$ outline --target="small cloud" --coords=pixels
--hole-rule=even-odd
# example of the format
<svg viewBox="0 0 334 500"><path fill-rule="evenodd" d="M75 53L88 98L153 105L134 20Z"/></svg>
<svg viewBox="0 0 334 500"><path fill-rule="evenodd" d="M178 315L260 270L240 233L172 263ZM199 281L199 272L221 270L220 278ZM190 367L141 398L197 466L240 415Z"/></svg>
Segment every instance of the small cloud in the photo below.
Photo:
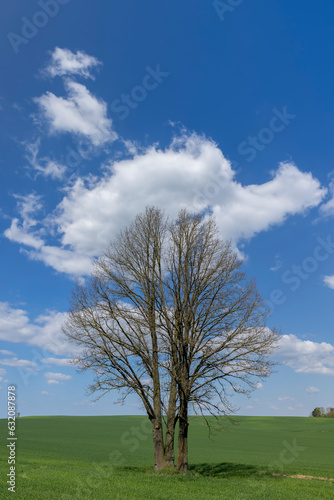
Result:
<svg viewBox="0 0 334 500"><path fill-rule="evenodd" d="M307 392L310 394L312 394L320 392L321 391L317 388L312 386L310 386L306 389L306 393Z"/></svg>
<svg viewBox="0 0 334 500"><path fill-rule="evenodd" d="M248 405L244 408L247 409L252 409L255 407L252 405Z"/></svg>
<svg viewBox="0 0 334 500"><path fill-rule="evenodd" d="M59 381L57 380L50 379L46 382L50 385L60 384L59 383Z"/></svg>
<svg viewBox="0 0 334 500"><path fill-rule="evenodd" d="M83 85L73 81L69 80L65 82L65 86L67 93L67 98L59 97L51 92L47 92L43 95L32 100L39 106L40 114L38 121L42 124L47 123L51 134L66 133L70 133L89 140L96 147L115 141L119 137L112 129L112 120L107 117L107 104L103 101L98 99Z"/></svg>
<svg viewBox="0 0 334 500"><path fill-rule="evenodd" d="M278 400L281 401L285 401L289 400L293 401L295 398L287 396L283 397L278 397Z"/></svg>
<svg viewBox="0 0 334 500"><path fill-rule="evenodd" d="M263 388L263 384L261 382L257 382L255 385L256 389L262 389Z"/></svg>
<svg viewBox="0 0 334 500"><path fill-rule="evenodd" d="M54 358L50 357L52 358L46 358L42 359L42 363L60 366L69 366L71 363L72 359L70 358Z"/></svg>
<svg viewBox="0 0 334 500"><path fill-rule="evenodd" d="M330 275L328 276L324 276L323 281L325 285L331 289L334 289L334 275Z"/></svg>
<svg viewBox="0 0 334 500"><path fill-rule="evenodd" d="M15 353L11 352L13 351L5 350L0 350L0 354L10 356L15 356Z"/></svg>
<svg viewBox="0 0 334 500"><path fill-rule="evenodd" d="M329 185L329 191L331 195L331 196L330 200L325 203L321 205L319 210L321 215L324 217L329 217L334 215L334 183L332 180Z"/></svg>
<svg viewBox="0 0 334 500"><path fill-rule="evenodd" d="M58 381L63 381L72 379L72 377L73 376L60 373L59 373L48 372L43 375L49 380Z"/></svg>
<svg viewBox="0 0 334 500"><path fill-rule="evenodd" d="M15 358L9 359L4 359L0 360L0 364L7 366L16 367L28 367L32 368L37 367L37 364L34 362L27 360L19 360L16 356Z"/></svg>
<svg viewBox="0 0 334 500"><path fill-rule="evenodd" d="M87 406L85 405L92 406L93 406L97 403L94 401L86 400L82 400L80 401L74 402L74 405L79 406Z"/></svg>
<svg viewBox="0 0 334 500"><path fill-rule="evenodd" d="M275 258L275 262L274 266L270 268L270 270L275 272L275 271L279 270L282 266L282 260L281 260L279 255L276 255Z"/></svg>
<svg viewBox="0 0 334 500"><path fill-rule="evenodd" d="M274 410L278 410L277 406L276 406L272 404L271 405L270 403L269 408Z"/></svg>
<svg viewBox="0 0 334 500"><path fill-rule="evenodd" d="M18 111L22 111L23 109L18 103L14 102L12 106L13 108L14 109Z"/></svg>
<svg viewBox="0 0 334 500"><path fill-rule="evenodd" d="M143 385L147 385L151 386L153 383L152 379L150 378L143 378L145 379L140 379L141 384Z"/></svg>
<svg viewBox="0 0 334 500"><path fill-rule="evenodd" d="M51 60L47 67L42 72L42 74L53 78L56 76L62 76L77 75L86 78L94 79L94 78L89 70L95 67L99 67L102 63L95 57L89 55L82 51L73 52L68 49L64 49L56 47L51 54Z"/></svg>
<svg viewBox="0 0 334 500"><path fill-rule="evenodd" d="M288 409L289 410L291 411L295 409L294 408L293 406L289 406Z"/></svg>
<svg viewBox="0 0 334 500"><path fill-rule="evenodd" d="M46 391L41 391L41 394L47 396L49 393Z"/></svg>

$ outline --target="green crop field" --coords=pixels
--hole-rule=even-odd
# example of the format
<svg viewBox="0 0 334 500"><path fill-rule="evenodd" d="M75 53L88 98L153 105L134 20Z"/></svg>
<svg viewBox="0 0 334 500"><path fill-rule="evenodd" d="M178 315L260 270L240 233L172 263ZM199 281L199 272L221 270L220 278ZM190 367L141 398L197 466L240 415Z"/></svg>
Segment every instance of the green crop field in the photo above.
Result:
<svg viewBox="0 0 334 500"><path fill-rule="evenodd" d="M7 461L8 451L6 447L7 422L4 418L0 421L3 446L1 448L1 489L0 498L33 499L67 500L72 499L166 500L193 499L199 500L218 499L308 500L321 499L334 499L334 482L275 476L271 474L307 475L319 477L334 478L334 420L291 417L239 417L236 426L227 422L223 430L209 437L205 422L199 417L191 417L189 451L190 473L179 475L171 472L157 473L152 468L152 448L149 423L146 418L134 416L68 417L22 417L17 420L16 471L16 493L8 492L5 483L9 468Z"/></svg>

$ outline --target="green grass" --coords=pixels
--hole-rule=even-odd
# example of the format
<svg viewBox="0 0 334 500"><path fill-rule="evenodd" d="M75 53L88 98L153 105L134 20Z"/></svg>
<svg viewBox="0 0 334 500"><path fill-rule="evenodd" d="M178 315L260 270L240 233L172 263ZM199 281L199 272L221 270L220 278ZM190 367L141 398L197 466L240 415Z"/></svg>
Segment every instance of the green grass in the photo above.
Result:
<svg viewBox="0 0 334 500"><path fill-rule="evenodd" d="M239 417L237 426L226 422L225 429L209 438L205 422L199 417L191 418L190 425L189 458L191 467L189 473L180 475L171 472L157 473L153 470L153 457L149 422L143 417L125 416L119 417L22 417L17 421L16 476L16 499L38 499L63 500L75 499L166 500L193 499L197 500L220 499L308 500L334 498L334 483L317 480L306 480L272 476L272 473L299 474L334 478L334 420L291 417ZM9 467L7 463L8 451L3 445L0 453L1 463L0 472L2 480L0 498L8 498L10 494L4 486ZM0 423L1 435L5 444L7 433L7 421L3 419Z"/></svg>

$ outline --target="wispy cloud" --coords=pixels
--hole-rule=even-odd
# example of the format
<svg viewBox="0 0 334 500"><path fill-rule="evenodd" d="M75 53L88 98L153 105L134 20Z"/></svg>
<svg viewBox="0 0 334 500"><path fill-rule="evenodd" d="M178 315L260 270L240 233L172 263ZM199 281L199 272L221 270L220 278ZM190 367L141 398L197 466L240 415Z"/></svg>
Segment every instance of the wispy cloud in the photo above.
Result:
<svg viewBox="0 0 334 500"><path fill-rule="evenodd" d="M334 289L334 275L327 275L329 276L324 276L323 281L326 286L332 289Z"/></svg>
<svg viewBox="0 0 334 500"><path fill-rule="evenodd" d="M279 255L276 255L275 258L275 264L269 269L274 272L278 270L282 267L282 260L281 260Z"/></svg>
<svg viewBox="0 0 334 500"><path fill-rule="evenodd" d="M55 385L65 381L71 380L72 378L72 376L59 373L48 372L44 374L44 375L47 380L47 383L50 385L54 384Z"/></svg>
<svg viewBox="0 0 334 500"><path fill-rule="evenodd" d="M53 179L63 179L66 171L66 166L54 160L47 156L46 157L38 158L40 143L40 139L32 143L25 143L26 154L26 158L32 168L36 171L37 175L42 175L46 177L50 177Z"/></svg>
<svg viewBox="0 0 334 500"><path fill-rule="evenodd" d="M51 365L64 366L70 366L72 360L69 358L53 358L49 357L51 358L45 358L41 360L42 362L43 363Z"/></svg>
<svg viewBox="0 0 334 500"><path fill-rule="evenodd" d="M16 357L14 358L2 359L0 360L0 364L3 365L13 367L26 367L33 368L37 367L37 363L27 360L21 360Z"/></svg>
<svg viewBox="0 0 334 500"><path fill-rule="evenodd" d="M307 392L310 394L314 394L320 392L320 389L317 388L312 386L310 386L306 389L306 393Z"/></svg>
<svg viewBox="0 0 334 500"><path fill-rule="evenodd" d="M55 312L49 312L43 315L38 316L34 321L30 320L28 313L24 310L10 307L9 303L0 302L0 340L13 343L24 342L30 345L37 346L46 350L51 353L59 355L69 354L73 353L73 346L70 345L62 333L62 326L67 317L67 313ZM7 366L20 366L13 362ZM29 365L20 365L24 367Z"/></svg>

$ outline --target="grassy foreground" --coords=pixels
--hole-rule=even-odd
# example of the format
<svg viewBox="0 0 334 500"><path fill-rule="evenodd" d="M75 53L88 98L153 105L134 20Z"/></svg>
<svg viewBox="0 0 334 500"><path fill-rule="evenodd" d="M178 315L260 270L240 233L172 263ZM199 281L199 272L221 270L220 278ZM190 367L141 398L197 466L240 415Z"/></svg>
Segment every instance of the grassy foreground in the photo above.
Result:
<svg viewBox="0 0 334 500"><path fill-rule="evenodd" d="M334 498L334 482L290 478L272 475L272 473L309 475L334 478L334 420L291 417L238 417L238 425L232 425L227 422L224 430L214 434L210 440L204 420L198 417L191 418L189 453L191 468L189 474L157 473L152 468L152 448L149 422L146 418L133 416L108 417L27 417L18 419L16 426L17 445L16 450L16 490L14 494L7 490L6 481L9 467L7 463L8 451L6 447L7 423L5 419L0 420L1 433L3 437L0 456L1 460L1 485L0 498L8 498L12 494L17 499L33 499L68 500L72 499L167 500L191 499L200 500L222 499L307 500Z"/></svg>

